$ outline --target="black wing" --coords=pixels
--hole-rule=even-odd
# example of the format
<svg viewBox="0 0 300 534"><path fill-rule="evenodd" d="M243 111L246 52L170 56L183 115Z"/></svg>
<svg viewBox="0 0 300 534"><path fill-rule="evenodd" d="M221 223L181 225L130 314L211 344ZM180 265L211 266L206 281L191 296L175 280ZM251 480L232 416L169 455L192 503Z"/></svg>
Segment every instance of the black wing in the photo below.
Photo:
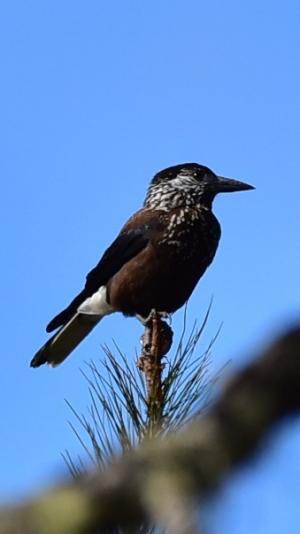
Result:
<svg viewBox="0 0 300 534"><path fill-rule="evenodd" d="M122 266L141 251L146 246L149 241L149 235L146 227L141 227L135 230L130 230L120 234L106 251L99 262L94 269L89 272L86 278L86 283L84 289L73 300L69 306L52 319L47 326L46 331L50 332L69 321L74 313L76 313L77 309L84 300L89 297L98 290L100 286L105 285L112 276L121 269Z"/></svg>

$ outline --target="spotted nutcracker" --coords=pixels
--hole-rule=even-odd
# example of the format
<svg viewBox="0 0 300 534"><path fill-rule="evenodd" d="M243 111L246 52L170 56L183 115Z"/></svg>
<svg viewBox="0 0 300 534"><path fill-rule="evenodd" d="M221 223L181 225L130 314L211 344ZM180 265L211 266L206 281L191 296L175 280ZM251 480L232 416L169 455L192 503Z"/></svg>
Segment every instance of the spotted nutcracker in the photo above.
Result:
<svg viewBox="0 0 300 534"><path fill-rule="evenodd" d="M212 203L217 193L254 189L251 185L219 176L206 167L195 163L186 163L167 168L156 174L150 183L143 207L129 219L116 239L106 251L94 269L87 275L84 289L73 300L69 306L52 319L46 328L47 332L57 331L36 354L31 362L31 367L37 367L45 363L55 366L61 363L90 332L104 316L118 311L128 316L136 316L146 322L152 310L171 314L181 307L189 298L197 283L214 258L221 232L219 223L212 212Z"/></svg>

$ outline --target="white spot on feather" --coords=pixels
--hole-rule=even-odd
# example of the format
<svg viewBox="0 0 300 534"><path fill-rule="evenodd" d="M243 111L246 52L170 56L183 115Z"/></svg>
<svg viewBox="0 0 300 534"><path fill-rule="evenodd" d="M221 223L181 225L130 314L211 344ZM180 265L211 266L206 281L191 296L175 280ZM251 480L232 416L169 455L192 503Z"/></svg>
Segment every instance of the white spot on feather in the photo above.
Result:
<svg viewBox="0 0 300 534"><path fill-rule="evenodd" d="M87 298L79 307L77 311L84 314L91 315L97 315L102 316L115 312L111 305L107 301L107 297L106 299L107 291L106 286L101 286L98 291L94 293L91 297Z"/></svg>

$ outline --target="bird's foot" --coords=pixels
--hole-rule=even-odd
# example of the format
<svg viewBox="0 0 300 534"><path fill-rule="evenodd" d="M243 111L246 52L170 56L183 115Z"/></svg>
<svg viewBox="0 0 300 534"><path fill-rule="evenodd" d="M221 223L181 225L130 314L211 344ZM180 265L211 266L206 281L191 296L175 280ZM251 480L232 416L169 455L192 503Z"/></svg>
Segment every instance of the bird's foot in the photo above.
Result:
<svg viewBox="0 0 300 534"><path fill-rule="evenodd" d="M138 367L140 367L141 360L150 356L155 348L156 357L163 357L170 349L172 344L173 334L171 327L162 319L169 316L169 314L156 312L156 310L152 310L144 323L145 331L141 337L142 355L139 361ZM153 336L157 337L154 344Z"/></svg>
<svg viewBox="0 0 300 534"><path fill-rule="evenodd" d="M136 313L136 318L145 326L149 326L152 320L158 317L160 319L170 319L170 323L171 321L171 316L172 315L167 312L161 311L157 311L156 309L152 309L148 316L146 317L141 316L143 315L137 314Z"/></svg>

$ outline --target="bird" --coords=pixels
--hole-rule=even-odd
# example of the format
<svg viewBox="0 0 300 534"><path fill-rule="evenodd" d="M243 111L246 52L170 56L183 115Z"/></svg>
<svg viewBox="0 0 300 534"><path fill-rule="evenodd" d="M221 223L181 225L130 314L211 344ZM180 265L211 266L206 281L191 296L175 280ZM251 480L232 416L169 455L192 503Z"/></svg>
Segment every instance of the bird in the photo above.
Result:
<svg viewBox="0 0 300 534"><path fill-rule="evenodd" d="M51 320L46 328L47 333L55 332L38 351L29 364L34 368L46 363L54 367L63 362L82 340L87 336L103 317L114 312L121 312L126 316L135 316L145 324L153 311L169 315L174 313L186 303L198 282L214 258L221 234L221 226L212 211L212 204L216 194L255 189L252 185L218 175L206 166L196 163L183 163L166 168L155 174L149 185L142 208L131 216L116 238L104 253L97 265L88 273L83 290L74 298L68 306Z"/></svg>

